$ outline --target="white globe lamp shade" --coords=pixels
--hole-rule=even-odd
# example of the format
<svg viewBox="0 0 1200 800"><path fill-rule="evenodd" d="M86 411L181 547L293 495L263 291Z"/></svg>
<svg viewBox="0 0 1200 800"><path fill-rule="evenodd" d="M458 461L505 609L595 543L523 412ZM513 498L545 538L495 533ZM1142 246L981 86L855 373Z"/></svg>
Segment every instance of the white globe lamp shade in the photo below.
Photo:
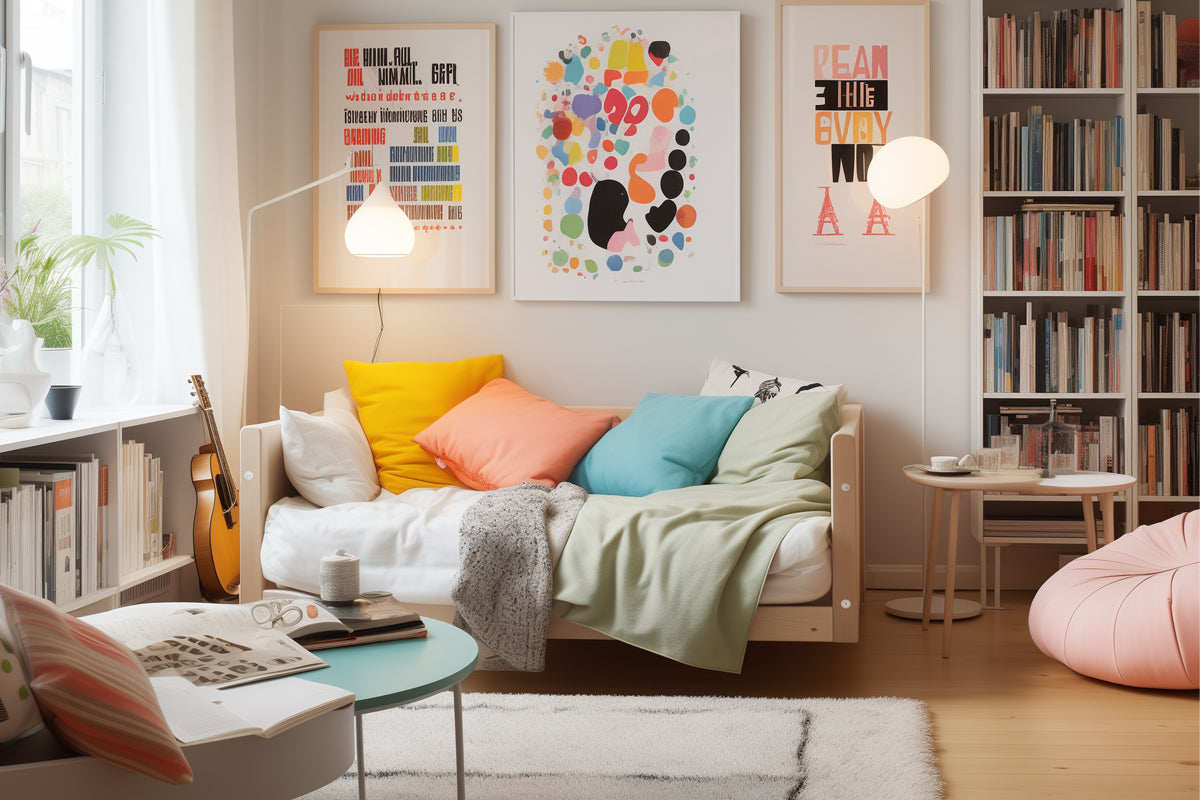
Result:
<svg viewBox="0 0 1200 800"><path fill-rule="evenodd" d="M353 255L369 257L387 257L408 256L415 246L415 232L411 222L403 211L393 200L385 182L379 182L372 190L367 199L353 215L347 223L344 236L348 251Z"/></svg>
<svg viewBox="0 0 1200 800"><path fill-rule="evenodd" d="M867 183L872 196L883 206L889 208L902 208L920 200L940 186L949 176L949 160L943 149L933 141L923 137L911 136L894 139L874 154L868 168Z"/></svg>

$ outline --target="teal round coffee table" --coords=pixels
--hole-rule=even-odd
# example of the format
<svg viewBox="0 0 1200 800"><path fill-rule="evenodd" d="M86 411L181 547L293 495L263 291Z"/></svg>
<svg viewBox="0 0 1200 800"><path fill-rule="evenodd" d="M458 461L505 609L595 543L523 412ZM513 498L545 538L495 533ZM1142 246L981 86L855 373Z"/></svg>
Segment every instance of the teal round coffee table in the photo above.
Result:
<svg viewBox="0 0 1200 800"><path fill-rule="evenodd" d="M453 692L456 742L457 786L459 800L465 799L465 782L462 725L461 682L473 671L478 659L478 646L471 636L453 625L432 618L422 618L428 630L427 637L397 640L322 650L318 654L330 667L302 673L299 677L353 691L355 695L356 756L359 798L365 800L365 776L362 719L364 714L410 704L448 690Z"/></svg>

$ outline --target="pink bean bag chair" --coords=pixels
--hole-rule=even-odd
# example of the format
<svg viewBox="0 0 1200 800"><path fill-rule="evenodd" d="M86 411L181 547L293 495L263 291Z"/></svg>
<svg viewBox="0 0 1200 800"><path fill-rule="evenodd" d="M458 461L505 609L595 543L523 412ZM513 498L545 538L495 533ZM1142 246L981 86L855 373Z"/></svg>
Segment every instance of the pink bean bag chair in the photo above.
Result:
<svg viewBox="0 0 1200 800"><path fill-rule="evenodd" d="M1090 554L1077 558L1052 576L1037 592L1030 610L1029 627L1034 642L1042 652L1082 674L1119 684L1160 689L1200 689L1200 512L1195 510L1155 524L1141 526Z"/></svg>

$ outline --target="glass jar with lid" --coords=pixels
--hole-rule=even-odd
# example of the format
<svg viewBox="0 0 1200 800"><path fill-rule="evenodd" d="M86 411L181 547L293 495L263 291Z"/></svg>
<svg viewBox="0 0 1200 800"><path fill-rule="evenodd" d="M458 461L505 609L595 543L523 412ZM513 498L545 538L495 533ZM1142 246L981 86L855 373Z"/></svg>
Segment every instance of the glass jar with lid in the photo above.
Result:
<svg viewBox="0 0 1200 800"><path fill-rule="evenodd" d="M1077 465L1076 434L1076 427L1059 419L1057 410L1056 399L1050 398L1049 419L1040 426L1041 458L1040 456L1041 475L1045 478L1074 473Z"/></svg>

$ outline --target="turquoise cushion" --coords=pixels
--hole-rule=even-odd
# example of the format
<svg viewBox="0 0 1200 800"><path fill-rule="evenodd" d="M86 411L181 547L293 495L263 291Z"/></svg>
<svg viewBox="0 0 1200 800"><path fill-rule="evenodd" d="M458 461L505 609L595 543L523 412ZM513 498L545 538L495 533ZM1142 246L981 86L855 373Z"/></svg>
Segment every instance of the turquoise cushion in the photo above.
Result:
<svg viewBox="0 0 1200 800"><path fill-rule="evenodd" d="M569 480L593 494L642 496L658 491L703 484L712 474L721 451L735 426L754 401L752 397L729 397L647 394L627 419L605 434L575 467Z"/></svg>

